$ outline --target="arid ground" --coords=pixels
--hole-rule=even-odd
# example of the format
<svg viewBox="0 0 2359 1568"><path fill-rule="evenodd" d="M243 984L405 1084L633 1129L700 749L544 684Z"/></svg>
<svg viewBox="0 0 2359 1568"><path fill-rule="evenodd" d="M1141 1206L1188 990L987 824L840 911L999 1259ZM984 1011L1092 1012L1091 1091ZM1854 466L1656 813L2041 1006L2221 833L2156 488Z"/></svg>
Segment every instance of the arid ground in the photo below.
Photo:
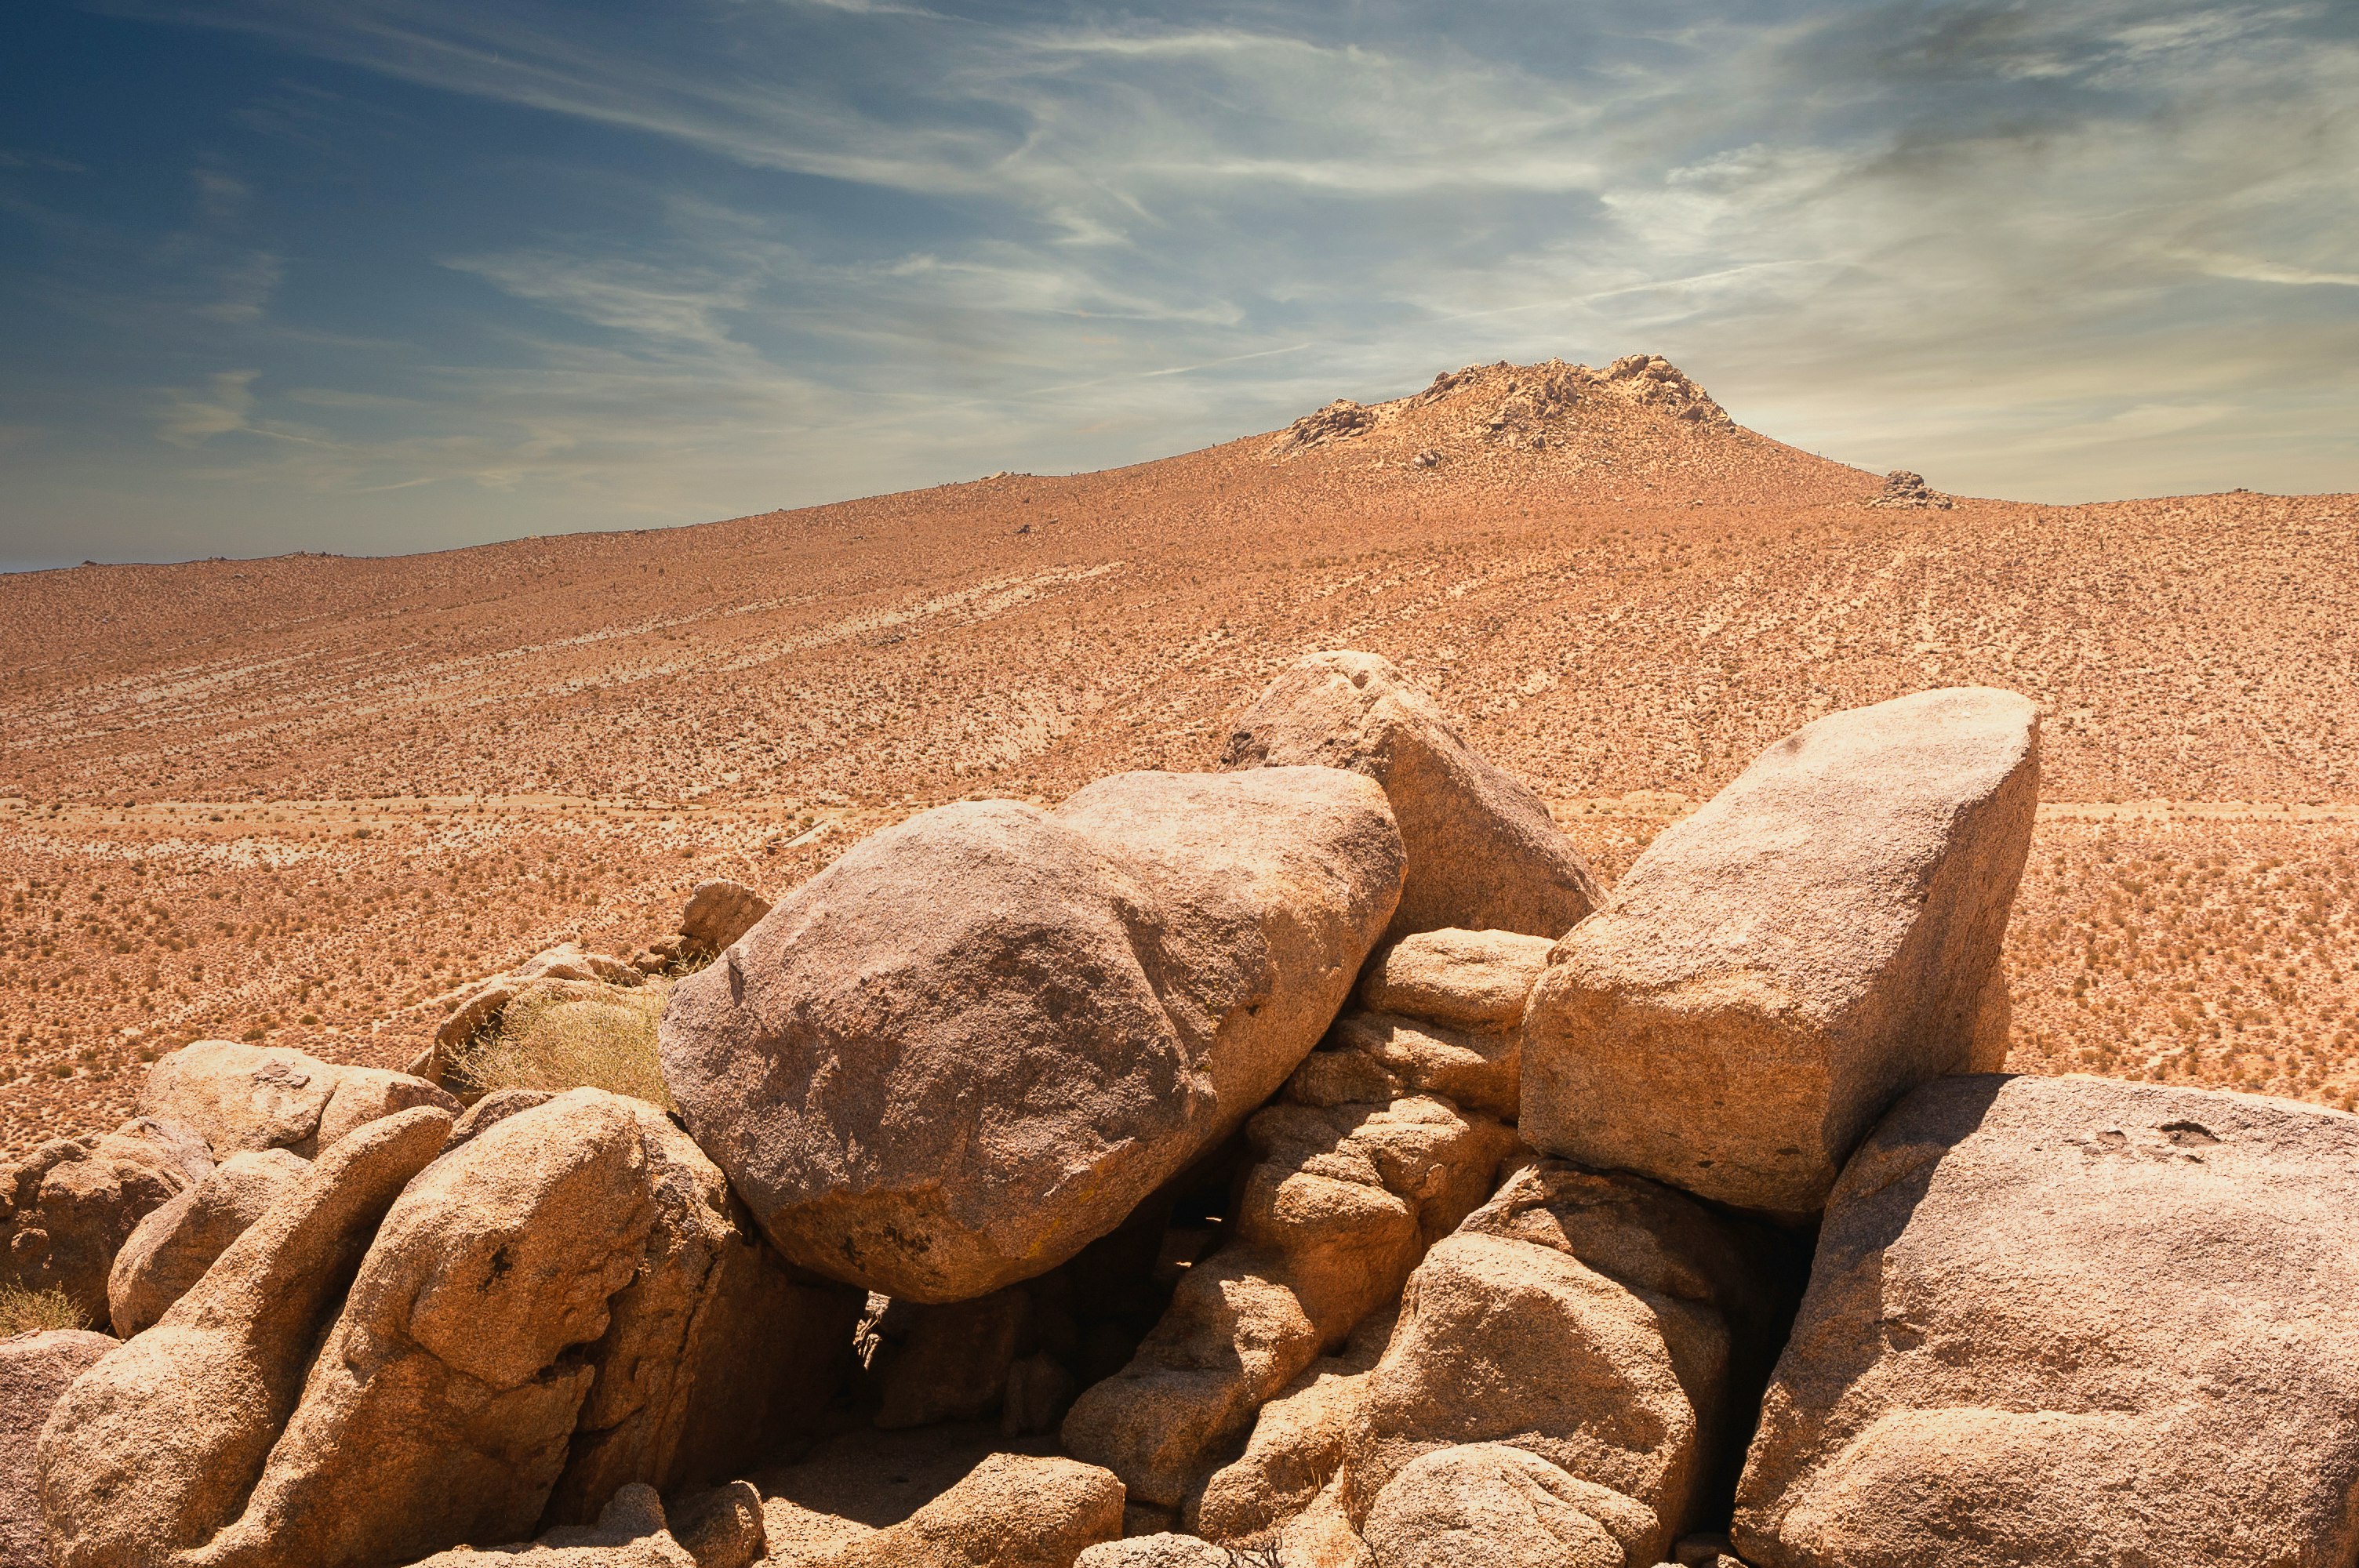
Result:
<svg viewBox="0 0 2359 1568"><path fill-rule="evenodd" d="M539 538L430 556L97 567L0 579L0 1152L108 1122L127 1109L139 1062L191 1037L275 1038L333 1059L399 1065L431 1030L435 995L564 937L625 950L666 933L689 885L716 873L782 892L873 827L962 795L1053 797L1122 768L1211 766L1231 719L1288 660L1321 646L1380 651L1435 689L1477 746L1534 783L1608 876L1767 744L1814 715L1939 684L2001 684L2045 705L2045 804L2009 942L2017 1066L2239 1087L2349 1106L2359 1100L2359 497L2237 493L2059 508L1957 497L1951 505L1871 506L1886 481L1742 429L1668 365L1633 359L1600 373L1563 365L1476 367L1389 405L1332 406L1285 431L1120 470L1057 479L1018 475L676 530Z"/></svg>

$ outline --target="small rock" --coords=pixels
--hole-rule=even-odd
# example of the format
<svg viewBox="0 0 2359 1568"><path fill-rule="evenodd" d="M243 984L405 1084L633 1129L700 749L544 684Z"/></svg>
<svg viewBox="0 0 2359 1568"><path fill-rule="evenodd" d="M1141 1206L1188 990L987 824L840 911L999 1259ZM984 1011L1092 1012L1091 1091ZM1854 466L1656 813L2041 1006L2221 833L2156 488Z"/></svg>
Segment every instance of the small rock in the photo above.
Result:
<svg viewBox="0 0 2359 1568"><path fill-rule="evenodd" d="M1085 1548L1073 1563L1073 1568L1234 1568L1236 1559L1229 1551L1192 1536L1166 1531L1103 1542Z"/></svg>
<svg viewBox="0 0 2359 1568"><path fill-rule="evenodd" d="M701 1568L749 1568L767 1556L767 1547L762 1502L758 1489L743 1479L682 1498L671 1513L671 1532Z"/></svg>

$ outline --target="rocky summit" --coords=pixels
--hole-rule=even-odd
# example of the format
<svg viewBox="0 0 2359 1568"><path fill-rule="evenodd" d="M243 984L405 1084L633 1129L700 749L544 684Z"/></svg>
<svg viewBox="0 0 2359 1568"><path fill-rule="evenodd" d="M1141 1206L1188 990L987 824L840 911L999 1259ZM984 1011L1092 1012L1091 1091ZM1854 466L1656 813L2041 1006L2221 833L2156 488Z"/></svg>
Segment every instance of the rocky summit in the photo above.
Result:
<svg viewBox="0 0 2359 1568"><path fill-rule="evenodd" d="M2011 999L2001 944L2025 872L2040 785L2042 714L2012 690L1946 687L1818 717L1781 738L1609 881L1431 693L1375 654L1339 648L1292 661L1232 724L1215 771L1119 771L1049 802L972 798L886 825L779 896L711 877L625 957L568 943L456 986L412 1072L338 1065L288 1046L205 1040L160 1055L120 1127L43 1142L0 1174L8 1298L78 1319L0 1342L0 1563L8 1568L1915 1568L1915 1564L2347 1568L2359 1559L2359 1115L2223 1090L1998 1073ZM1274 445L1273 460L1417 439L1482 389L1482 440L1528 455L1601 400L1709 430L1725 416L1659 361L1469 375L1396 406L1331 406Z"/></svg>

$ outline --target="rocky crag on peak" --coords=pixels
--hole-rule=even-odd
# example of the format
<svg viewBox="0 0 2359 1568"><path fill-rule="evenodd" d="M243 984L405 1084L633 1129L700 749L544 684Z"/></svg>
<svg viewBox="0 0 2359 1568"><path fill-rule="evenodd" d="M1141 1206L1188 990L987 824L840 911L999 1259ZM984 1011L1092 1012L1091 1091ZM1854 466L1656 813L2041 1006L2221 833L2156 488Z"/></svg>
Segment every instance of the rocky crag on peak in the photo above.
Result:
<svg viewBox="0 0 2359 1568"><path fill-rule="evenodd" d="M1436 698L1374 654L1339 649L1300 658L1235 719L1216 771L1115 773L1058 803L962 800L886 827L775 902L731 881L699 885L675 931L625 958L565 946L450 994L448 1027L409 1074L336 1066L287 1047L202 1041L155 1064L130 1122L0 1170L0 1282L115 1333L55 1328L0 1342L0 1563L6 1568L1160 1568L1256 1563L1288 1568L1862 1568L2149 1563L2240 1568L2350 1568L2359 1540L2359 1115L2248 1095L1992 1072L2010 1002L1998 942L2024 871L2043 759L2040 709L2011 690L1947 687L1824 715L1784 737L1607 887L1521 782L1472 748ZM1658 410L1698 406L1649 360L1620 379ZM1531 388L1535 419L1576 381Z"/></svg>
<svg viewBox="0 0 2359 1568"><path fill-rule="evenodd" d="M1374 460L1407 461L1419 468L1506 452L1556 453L1570 460L1605 438L1690 429L1733 433L1734 422L1701 387L1660 355L1636 353L1619 358L1602 369L1553 359L1525 366L1501 362L1439 373L1429 386L1412 395L1368 406L1343 398L1297 420L1268 445L1267 455L1277 460L1345 443Z"/></svg>

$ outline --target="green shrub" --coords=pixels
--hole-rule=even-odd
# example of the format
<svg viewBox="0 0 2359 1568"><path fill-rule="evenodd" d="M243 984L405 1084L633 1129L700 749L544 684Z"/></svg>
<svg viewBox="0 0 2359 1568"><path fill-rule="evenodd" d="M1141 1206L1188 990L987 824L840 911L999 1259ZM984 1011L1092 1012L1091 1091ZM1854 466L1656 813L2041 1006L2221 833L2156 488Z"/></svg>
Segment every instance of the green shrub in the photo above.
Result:
<svg viewBox="0 0 2359 1568"><path fill-rule="evenodd" d="M74 1329L90 1327L89 1318L60 1288L34 1291L14 1283L0 1283L0 1338L52 1329Z"/></svg>
<svg viewBox="0 0 2359 1568"><path fill-rule="evenodd" d="M670 989L661 979L633 988L607 987L592 996L552 990L527 994L512 1002L456 1054L456 1076L464 1088L484 1092L511 1087L560 1091L576 1087L592 1087L646 1100L668 1109L676 1109L663 1082L656 1054L656 1026Z"/></svg>

